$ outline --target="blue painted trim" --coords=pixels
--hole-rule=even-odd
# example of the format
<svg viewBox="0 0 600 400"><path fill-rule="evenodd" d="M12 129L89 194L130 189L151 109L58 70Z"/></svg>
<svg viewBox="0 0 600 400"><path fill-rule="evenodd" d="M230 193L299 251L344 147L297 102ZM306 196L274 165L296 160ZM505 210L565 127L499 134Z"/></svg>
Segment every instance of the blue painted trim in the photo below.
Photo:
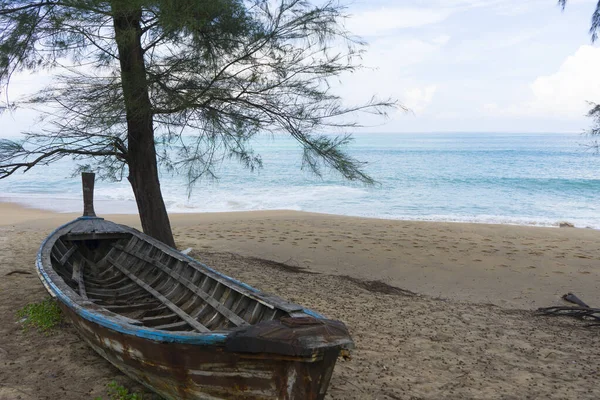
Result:
<svg viewBox="0 0 600 400"><path fill-rule="evenodd" d="M197 263L199 264L204 268L222 277L243 287L256 293L261 293L261 291L247 284L213 269L213 268L209 267L203 263L200 262L185 254L178 252L191 262ZM173 250L177 251L176 249Z"/></svg>
<svg viewBox="0 0 600 400"><path fill-rule="evenodd" d="M208 346L223 345L229 333L194 333L186 334L166 333L164 331L143 327L138 327L134 325L126 323L118 323L111 318L91 311L80 305L60 289L50 278L44 268L42 261L42 251L50 239L54 237L58 232L78 220L85 219L103 219L96 217L81 217L63 225L54 230L42 243L36 257L36 267L43 282L45 287L53 292L58 299L84 319L121 333L161 342L179 343L195 345L204 345ZM222 277L248 289L257 293L261 293L259 290L228 276L221 273L199 262L188 255L183 256L193 262L201 264L205 268ZM307 309L302 309L303 313L323 320L325 317L314 311Z"/></svg>
<svg viewBox="0 0 600 400"><path fill-rule="evenodd" d="M303 312L308 315L318 319L326 319L326 317L312 310L303 308L302 311Z"/></svg>

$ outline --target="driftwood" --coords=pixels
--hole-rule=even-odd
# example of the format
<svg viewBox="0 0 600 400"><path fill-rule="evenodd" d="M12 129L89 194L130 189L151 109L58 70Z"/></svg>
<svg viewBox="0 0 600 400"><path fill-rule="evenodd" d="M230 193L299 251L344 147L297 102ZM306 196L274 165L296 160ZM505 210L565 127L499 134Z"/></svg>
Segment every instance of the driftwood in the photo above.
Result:
<svg viewBox="0 0 600 400"><path fill-rule="evenodd" d="M562 296L563 300L576 304L581 307L586 308L590 308L590 306L585 303L575 295L572 293L566 293L568 294Z"/></svg>
<svg viewBox="0 0 600 400"><path fill-rule="evenodd" d="M562 299L566 301L578 305L576 306L556 306L540 308L536 311L542 315L557 316L568 316L583 320L599 321L595 323L589 324L589 326L600 326L600 308L593 308L589 306L575 295L571 293L562 296Z"/></svg>

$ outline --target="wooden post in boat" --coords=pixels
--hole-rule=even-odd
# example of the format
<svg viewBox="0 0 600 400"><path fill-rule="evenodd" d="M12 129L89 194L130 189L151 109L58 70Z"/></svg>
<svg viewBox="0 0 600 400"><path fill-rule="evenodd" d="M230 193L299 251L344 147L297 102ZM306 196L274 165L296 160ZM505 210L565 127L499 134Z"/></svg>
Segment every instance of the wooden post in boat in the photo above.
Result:
<svg viewBox="0 0 600 400"><path fill-rule="evenodd" d="M83 217L96 217L93 201L94 187L95 174L87 172L82 172L83 197L84 204Z"/></svg>

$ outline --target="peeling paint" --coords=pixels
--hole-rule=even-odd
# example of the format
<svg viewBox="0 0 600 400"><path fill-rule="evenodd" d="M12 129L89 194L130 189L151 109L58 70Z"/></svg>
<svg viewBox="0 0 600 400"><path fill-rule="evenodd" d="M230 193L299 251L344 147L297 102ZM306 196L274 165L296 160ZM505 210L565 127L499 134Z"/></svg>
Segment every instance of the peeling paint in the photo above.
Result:
<svg viewBox="0 0 600 400"><path fill-rule="evenodd" d="M289 399L292 399L294 386L295 386L297 375L296 370L292 368L290 371L288 375L287 382L287 394Z"/></svg>
<svg viewBox="0 0 600 400"><path fill-rule="evenodd" d="M227 288L219 300L225 309L239 303L234 296L240 293L270 309L267 317L274 320L227 330L204 332L174 332L142 326L140 321L124 317L83 298L64 282L52 266L50 254L58 238L69 233L75 225L80 231L87 225L102 219L87 218L76 220L57 229L42 243L36 262L38 275L49 293L56 297L65 316L70 319L81 336L93 349L123 372L168 400L323 400L340 350L353 346L345 326L338 321L327 320L319 314L262 292L207 267L186 256L177 256L204 268L196 270L207 275ZM87 240L100 241L103 234L134 235L173 257L174 250L130 228L105 221L98 223L110 230L87 233ZM255 337L251 331L245 331L246 336L234 336L247 327L258 327ZM213 321L217 324L222 315L216 312L211 314L207 326ZM97 296L108 296L101 288ZM232 311L221 310L224 316ZM253 344L245 348L245 342Z"/></svg>

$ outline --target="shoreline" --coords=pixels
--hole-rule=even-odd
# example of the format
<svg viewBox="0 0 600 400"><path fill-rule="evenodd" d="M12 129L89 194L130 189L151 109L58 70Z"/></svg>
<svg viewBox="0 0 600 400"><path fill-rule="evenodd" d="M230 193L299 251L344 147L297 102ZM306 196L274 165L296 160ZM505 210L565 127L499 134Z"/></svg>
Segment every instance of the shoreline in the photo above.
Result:
<svg viewBox="0 0 600 400"><path fill-rule="evenodd" d="M310 211L287 209L271 209L267 210L246 210L224 211L210 211L168 212L170 219L178 219L187 216L197 217L204 216L217 216L242 215L263 214L265 215L292 214L333 217L382 221L416 223L431 223L494 226L508 226L534 228L548 228L552 229L561 228L560 224L567 223L572 223L567 219L559 221L552 224L541 223L517 223L495 222L464 221L452 220L416 219L401 219L378 217L349 215ZM7 201L0 199L0 217L5 216L2 207L8 207L20 214L19 210L26 210L39 215L49 217L68 216L72 219L78 217L78 212L68 211L58 211L31 206L17 202L11 201ZM115 220L137 218L139 213L135 212L113 213L101 213L108 219ZM573 226L567 228L574 229L582 229L600 231L600 228L588 226ZM14 216L14 223L19 224L21 216ZM4 224L0 219L0 227ZM25 220L29 219L29 216L25 216Z"/></svg>
<svg viewBox="0 0 600 400"><path fill-rule="evenodd" d="M354 279L380 281L393 286L436 298L530 310L540 307L561 304L560 296L571 291L591 305L600 304L600 294L596 291L600 284L600 256L597 252L597 244L600 240L600 231L589 229L467 223L390 220L282 210L205 213L175 213L170 216L176 243L180 249L192 247L201 261L204 254L230 253L245 257L268 260L293 266L304 272L326 275L348 276ZM80 216L80 213L58 213L23 207L13 203L0 203L0 232L10 240L26 240L27 235L42 238L60 225ZM133 214L114 214L101 217L140 229L139 217ZM20 231L23 238L14 238ZM36 254L27 254L32 260Z"/></svg>

